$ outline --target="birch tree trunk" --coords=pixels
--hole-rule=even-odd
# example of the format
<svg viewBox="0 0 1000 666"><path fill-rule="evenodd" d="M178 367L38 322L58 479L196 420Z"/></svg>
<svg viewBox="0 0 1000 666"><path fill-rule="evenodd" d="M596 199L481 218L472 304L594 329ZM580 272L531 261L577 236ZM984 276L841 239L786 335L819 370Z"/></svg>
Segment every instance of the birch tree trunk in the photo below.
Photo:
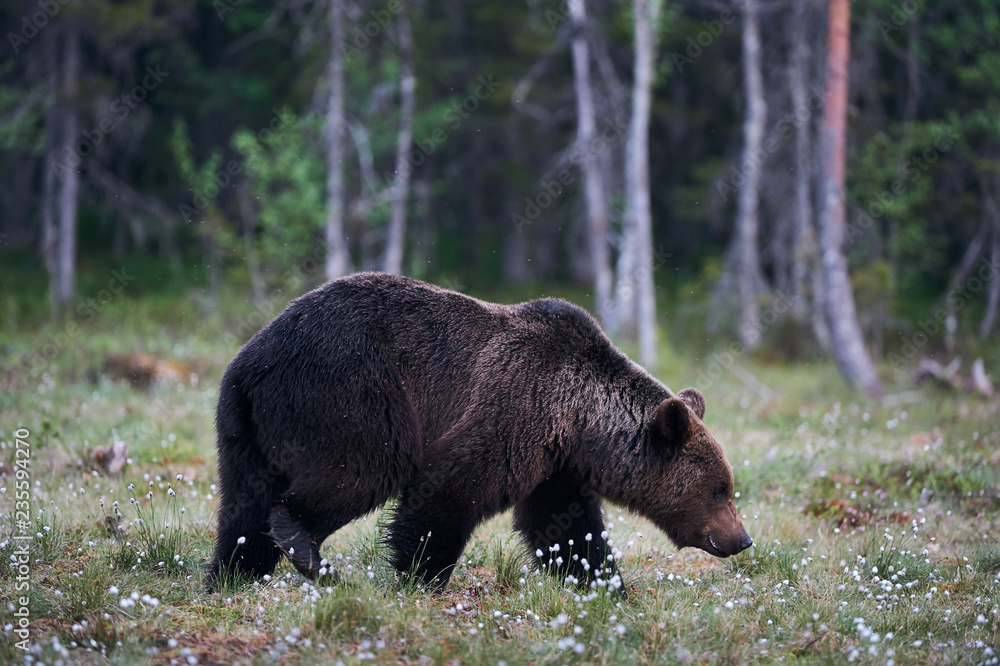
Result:
<svg viewBox="0 0 1000 666"><path fill-rule="evenodd" d="M992 243L991 242L990 261L995 272L1000 264L1000 208L994 195L997 190L987 194L985 205L987 217L990 218ZM980 326L980 336L985 338L993 327L1000 302L1000 275L993 273L988 279L988 289L987 308ZM994 177L994 183L1000 181L999 177Z"/></svg>
<svg viewBox="0 0 1000 666"><path fill-rule="evenodd" d="M648 365L656 361L656 312L652 254L652 230L649 179L648 148L648 133L651 109L658 22L663 0L634 0L633 5L635 40L635 57L632 99L632 112L626 148L626 192L627 196L624 241L620 256L617 295L617 311L621 331L628 333L632 322L638 331L641 362Z"/></svg>
<svg viewBox="0 0 1000 666"><path fill-rule="evenodd" d="M46 150L43 163L41 211L42 233L40 250L48 277L48 283L51 313L55 317L59 317L59 278L58 247L59 237L56 216L57 187L56 166L59 157L58 152L62 142L60 135L58 65L58 30L52 29L45 34L43 55L47 72L47 109L45 122L46 142Z"/></svg>
<svg viewBox="0 0 1000 666"><path fill-rule="evenodd" d="M65 307L73 298L75 290L77 233L77 220L79 185L79 169L71 168L65 174L62 180L58 200L59 249L58 253L59 275L59 287L58 291L60 306ZM63 118L62 139L67 150L72 150L79 131L76 104L80 71L80 37L78 31L71 25L66 28L63 79L63 89L64 103L62 114Z"/></svg>
<svg viewBox="0 0 1000 666"><path fill-rule="evenodd" d="M584 178L584 192L588 224L589 246L594 284L595 307L598 317L605 326L609 326L612 307L612 277L607 227L607 208L601 162L595 155L583 162ZM573 28L572 53L578 120L576 141L578 155L589 155L590 147L596 133L596 115L590 75L590 57L587 35L588 20L584 0L569 0L568 6Z"/></svg>
<svg viewBox="0 0 1000 666"><path fill-rule="evenodd" d="M845 233L844 175L849 54L850 50L850 0L830 0L827 54L826 106L823 120L822 143L823 172L822 183L822 207L820 219L822 263L826 286L827 312L837 366L848 383L860 387L870 395L882 395L883 388L864 343L858 319L843 246Z"/></svg>
<svg viewBox="0 0 1000 666"><path fill-rule="evenodd" d="M744 172L744 180L739 193L735 238L736 246L735 254L740 302L739 335L742 344L748 349L753 349L760 345L761 337L758 296L760 286L763 282L758 244L758 221L759 189L762 164L758 163L764 153L762 148L767 109L763 89L760 58L760 42L757 0L745 0L743 21L743 66L747 112L743 128L744 146L741 167Z"/></svg>
<svg viewBox="0 0 1000 666"><path fill-rule="evenodd" d="M406 1L400 4L401 9L397 19L400 54L400 125L397 143L394 189L384 266L385 273L402 274L405 239L406 207L410 186L411 168L408 158L411 147L416 85L412 47L412 34Z"/></svg>
<svg viewBox="0 0 1000 666"><path fill-rule="evenodd" d="M50 72L49 83L55 97L55 104L51 106L46 119L48 136L47 161L42 186L47 193L42 205L43 241L43 255L49 275L49 291L53 316L61 318L74 295L75 285L77 221L79 182L78 159L73 154L75 140L79 131L76 103L80 72L80 33L69 23L59 31L53 30L49 40L46 56L49 60ZM58 45L59 35L63 38L61 60ZM58 164L61 159L66 165Z"/></svg>
<svg viewBox="0 0 1000 666"><path fill-rule="evenodd" d="M325 235L327 252L326 263L326 278L332 280L347 274L349 270L349 258L344 231L344 220L343 167L345 123L344 106L343 37L343 0L330 0L329 26L330 30L330 89L326 128L327 154L327 217Z"/></svg>
<svg viewBox="0 0 1000 666"><path fill-rule="evenodd" d="M812 17L809 2L796 2L790 19L789 30L792 38L789 73L789 84L796 125L794 152L794 165L795 246L793 255L791 289L795 316L801 320L808 317L815 339L822 349L830 350L830 335L825 313L825 292L817 245L812 200L812 110L809 104L807 85L811 53L807 40L806 27Z"/></svg>

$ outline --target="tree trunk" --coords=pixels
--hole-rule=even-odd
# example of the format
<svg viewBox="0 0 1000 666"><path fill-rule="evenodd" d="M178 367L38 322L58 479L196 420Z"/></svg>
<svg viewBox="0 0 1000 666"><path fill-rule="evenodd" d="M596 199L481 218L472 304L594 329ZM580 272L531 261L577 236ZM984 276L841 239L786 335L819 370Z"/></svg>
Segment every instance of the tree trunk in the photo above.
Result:
<svg viewBox="0 0 1000 666"><path fill-rule="evenodd" d="M326 276L329 281L349 273L349 258L346 240L344 236L344 216L343 170L345 118L344 109L343 36L343 0L330 0L329 26L330 30L330 91L326 130L327 152L327 215L325 239L327 248L326 267Z"/></svg>
<svg viewBox="0 0 1000 666"><path fill-rule="evenodd" d="M792 13L788 31L792 37L789 73L789 84L796 125L794 152L794 221L794 248L792 264L791 295L795 316L802 321L808 316L815 339L822 349L830 350L830 334L825 315L825 292L817 245L812 202L812 110L809 104L807 85L811 52L808 44L806 27L812 17L808 2L797 2Z"/></svg>
<svg viewBox="0 0 1000 666"><path fill-rule="evenodd" d="M406 205L408 200L411 169L408 159L411 147L416 85L412 47L412 34L406 2L402 2L400 12L396 20L398 25L400 56L400 125L397 143L395 176L393 198L388 234L384 270L393 274L402 274L405 241Z"/></svg>
<svg viewBox="0 0 1000 666"><path fill-rule="evenodd" d="M79 170L71 167L62 178L58 199L58 217L59 237L58 254L59 276L58 296L60 307L65 307L72 299L75 291ZM76 103L80 71L80 41L79 32L70 25L66 27L63 78L62 139L67 151L72 150L79 130Z"/></svg>
<svg viewBox="0 0 1000 666"><path fill-rule="evenodd" d="M73 152L75 140L79 130L76 103L80 71L80 40L78 31L70 23L62 28L63 45L61 61L57 43L59 33L54 32L48 55L53 73L48 81L57 93L55 107L50 109L46 122L49 133L49 160L43 180L43 186L51 200L44 201L42 207L43 229L43 253L49 274L49 291L53 315L58 318L62 317L75 292L76 251L79 173ZM58 163L61 158L67 166Z"/></svg>
<svg viewBox="0 0 1000 666"><path fill-rule="evenodd" d="M986 212L991 222L991 232L992 238L990 259L994 272L1000 265L1000 211L993 193L988 193L986 203ZM987 308L980 327L980 336L985 338L991 330L995 321L1000 300L1000 276L995 272L988 279L988 297Z"/></svg>
<svg viewBox="0 0 1000 666"><path fill-rule="evenodd" d="M530 279L530 274L528 260L528 250L524 235L513 227L505 234L503 245L502 270L504 281L511 284L526 284Z"/></svg>
<svg viewBox="0 0 1000 666"><path fill-rule="evenodd" d="M249 276L256 303L262 303L266 296L266 287L260 264L254 222L255 218L248 180L243 180L238 186L237 195L242 223L244 246Z"/></svg>
<svg viewBox="0 0 1000 666"><path fill-rule="evenodd" d="M758 218L759 190L761 165L755 163L763 153L762 144L767 111L762 82L757 0L746 0L744 7L743 34L743 66L747 111L743 129L744 137L744 148L741 164L745 176L739 194L735 239L736 245L736 264L740 302L739 335L742 344L750 350L760 345L761 335L759 320L759 287L763 282L758 244Z"/></svg>
<svg viewBox="0 0 1000 666"><path fill-rule="evenodd" d="M584 160L584 191L588 226L589 246L594 284L594 294L596 310L599 320L608 327L612 302L612 277L607 227L607 207L600 160L595 158ZM596 133L595 107L590 76L590 59L587 35L588 23L584 0L569 0L569 12L573 25L572 53L578 120L576 141L578 154L587 155Z"/></svg>
<svg viewBox="0 0 1000 666"><path fill-rule="evenodd" d="M831 0L827 52L826 104L823 123L823 153L822 207L820 219L822 262L826 286L827 312L837 364L842 374L850 384L858 386L873 396L881 395L883 390L874 365L865 347L858 319L843 246L845 231L844 175L849 52L850 48L850 0Z"/></svg>
<svg viewBox="0 0 1000 666"><path fill-rule="evenodd" d="M947 352L953 353L955 345L955 338L958 328L958 322L954 300L946 296L960 286L967 278L983 251L990 236L991 222L988 218L990 214L991 199L987 197L984 201L986 209L986 216L975 233L957 267L950 277L945 298L946 317L944 343Z"/></svg>
<svg viewBox="0 0 1000 666"><path fill-rule="evenodd" d="M56 219L57 184L56 171L56 164L59 159L59 147L63 144L60 136L61 126L59 112L58 61L58 31L54 29L47 32L45 36L45 47L43 55L47 72L47 110L45 122L46 144L46 151L42 164L42 198L40 203L41 211L42 230L40 250L47 273L51 311L54 317L60 316L58 247L59 237Z"/></svg>
<svg viewBox="0 0 1000 666"><path fill-rule="evenodd" d="M663 0L634 0L633 5L635 40L635 55L632 112L626 149L626 192L627 196L624 241L620 259L618 281L618 313L620 329L628 334L632 321L638 330L640 361L647 365L655 362L657 341L655 291L653 276L651 211L649 181L648 140L658 23Z"/></svg>

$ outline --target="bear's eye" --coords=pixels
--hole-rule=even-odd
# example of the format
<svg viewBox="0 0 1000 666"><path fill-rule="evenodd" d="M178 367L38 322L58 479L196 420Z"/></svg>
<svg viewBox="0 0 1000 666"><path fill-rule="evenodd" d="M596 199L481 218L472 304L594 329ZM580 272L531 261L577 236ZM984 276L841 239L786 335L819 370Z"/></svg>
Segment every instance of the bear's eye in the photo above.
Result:
<svg viewBox="0 0 1000 666"><path fill-rule="evenodd" d="M714 496L715 501L719 503L724 503L727 499L726 492L724 487L720 487L715 491Z"/></svg>

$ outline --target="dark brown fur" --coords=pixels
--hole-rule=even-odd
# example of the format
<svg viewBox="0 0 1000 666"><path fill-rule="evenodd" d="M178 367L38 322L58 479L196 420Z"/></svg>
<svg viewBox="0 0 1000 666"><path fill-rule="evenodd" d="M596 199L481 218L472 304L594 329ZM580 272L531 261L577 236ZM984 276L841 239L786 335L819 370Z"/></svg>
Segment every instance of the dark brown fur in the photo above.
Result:
<svg viewBox="0 0 1000 666"><path fill-rule="evenodd" d="M474 528L482 521L513 506L516 526L533 552L542 549L545 564L556 542L565 563L558 571L585 580L607 563L600 503L604 497L651 519L679 546L696 546L723 557L750 545L732 503L732 473L721 449L701 422L705 400L692 388L676 396L615 348L588 314L569 303L549 298L513 306L491 304L407 278L363 272L330 283L298 299L246 344L224 374L217 413L219 470L222 493L213 577L233 571L259 576L270 573L283 553L308 577L320 570L319 545L335 530L397 497L387 540L393 565L443 587Z"/></svg>

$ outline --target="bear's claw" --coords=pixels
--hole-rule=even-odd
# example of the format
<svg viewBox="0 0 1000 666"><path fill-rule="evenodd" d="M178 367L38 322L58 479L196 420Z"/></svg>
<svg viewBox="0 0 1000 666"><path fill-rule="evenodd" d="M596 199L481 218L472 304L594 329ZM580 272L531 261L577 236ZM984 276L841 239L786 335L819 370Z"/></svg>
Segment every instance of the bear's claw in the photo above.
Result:
<svg viewBox="0 0 1000 666"><path fill-rule="evenodd" d="M298 571L309 579L314 579L320 574L321 560L318 543L312 539L312 535L302 522L292 517L287 508L279 504L273 508L270 517L270 531L266 534L290 560ZM328 575L334 575L331 568Z"/></svg>

